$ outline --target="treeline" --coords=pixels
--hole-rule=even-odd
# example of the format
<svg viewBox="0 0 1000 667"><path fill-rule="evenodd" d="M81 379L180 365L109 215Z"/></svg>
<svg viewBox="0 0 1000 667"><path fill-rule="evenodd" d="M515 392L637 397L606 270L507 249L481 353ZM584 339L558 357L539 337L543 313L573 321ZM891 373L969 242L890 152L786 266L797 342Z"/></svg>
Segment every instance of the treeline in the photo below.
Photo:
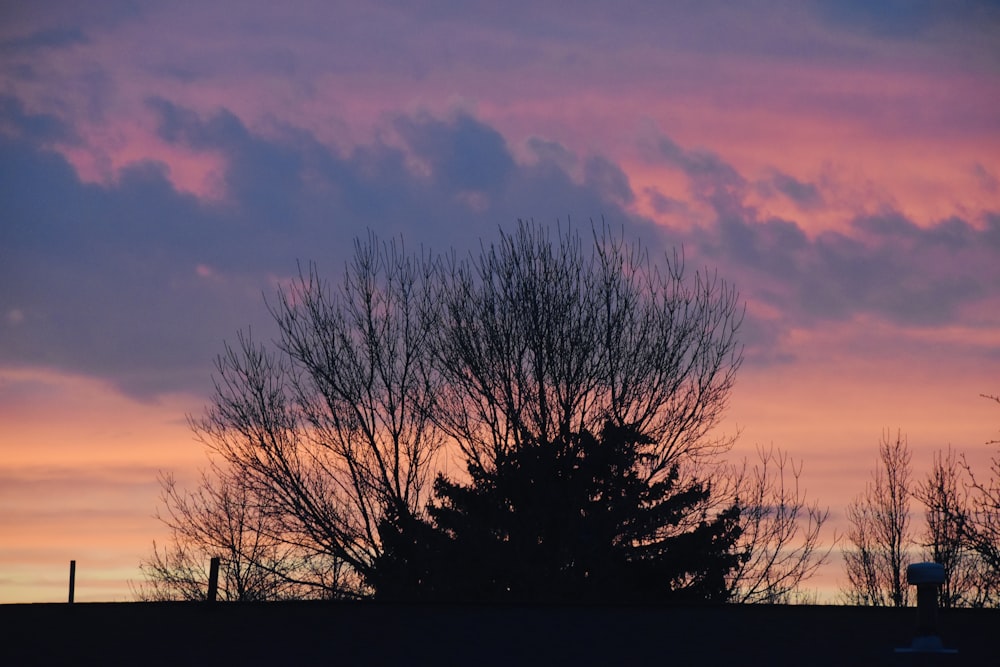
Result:
<svg viewBox="0 0 1000 667"><path fill-rule="evenodd" d="M941 587L939 601L943 607L1000 607L1000 454L993 454L986 478L976 472L965 457L950 447L935 453L930 471L924 478L914 481L912 473L912 455L905 436L899 431L894 438L886 431L880 442L877 466L864 490L847 508L848 527L844 557L847 584L842 593L846 601L853 604L877 606L908 606L913 594L906 580L906 566L918 560L940 563L944 567L945 581ZM987 399L1000 403L1000 396L983 396ZM922 511L924 522L913 521ZM1000 441L990 441L986 445L1000 445Z"/></svg>
<svg viewBox="0 0 1000 667"><path fill-rule="evenodd" d="M758 458L733 466L728 458L735 437L720 435L718 427L743 357L738 338L744 308L735 289L708 270L687 274L681 252L657 258L603 226L586 236L524 222L470 256L406 252L401 241L358 240L342 280L333 287L310 265L268 305L279 335L265 344L242 332L217 360L214 393L204 413L189 420L211 458L195 488L180 488L170 475L162 477L161 519L171 533L165 544L154 544L135 592L139 599L204 599L210 558L221 557L220 599L274 600L294 598L428 600L483 602L616 602L663 601L791 602L803 599L803 584L827 560L834 546L823 548L820 533L830 514L799 490L800 466L778 450L759 450Z"/></svg>

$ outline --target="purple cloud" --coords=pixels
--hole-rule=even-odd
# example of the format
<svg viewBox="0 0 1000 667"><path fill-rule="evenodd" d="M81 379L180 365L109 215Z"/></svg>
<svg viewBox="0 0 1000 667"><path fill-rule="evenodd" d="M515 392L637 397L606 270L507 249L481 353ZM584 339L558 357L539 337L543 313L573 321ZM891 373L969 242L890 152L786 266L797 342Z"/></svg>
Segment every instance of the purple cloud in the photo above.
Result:
<svg viewBox="0 0 1000 667"><path fill-rule="evenodd" d="M261 294L274 291L268 277L291 275L298 260L314 260L333 276L339 272L354 237L370 228L384 236L403 233L408 242L441 251L454 247L462 251L522 216L554 222L577 213L584 219L606 215L617 224L653 226L632 219L620 205L630 192L625 175L612 163L591 158L588 183L578 184L559 164L544 158L531 164L517 164L497 130L467 115L445 120L422 116L395 120L407 145L399 149L376 141L343 154L319 143L310 133L292 127L269 139L253 133L230 111L203 117L160 98L149 103L159 117L159 136L170 143L223 155L227 202L204 202L173 189L166 166L151 161L125 168L113 185L83 184L61 156L37 147L39 119L25 115L15 104L1 107L22 136L0 140L0 206L12 216L0 235L3 280L0 289L0 310L18 315L0 325L0 362L40 364L106 377L134 395L152 396L164 391L205 388L208 362L237 328L249 325L269 331ZM410 157L431 167L429 175L409 166Z"/></svg>
<svg viewBox="0 0 1000 667"><path fill-rule="evenodd" d="M158 120L158 136L166 142L222 157L227 200L208 203L174 189L167 166L153 162L133 163L110 185L84 184L61 156L44 148L51 137L72 136L72 132L49 117L30 115L14 100L0 104L0 123L14 130L0 138L0 205L11 220L0 232L0 363L47 365L107 378L132 395L150 397L166 391L207 387L207 364L237 329L250 325L265 333L270 330L261 295L274 293L274 279L294 273L297 260L314 261L333 276L339 272L354 237L370 229L383 236L402 234L411 247L465 251L521 216L552 223L569 218L581 223L603 217L657 253L668 245L683 244L691 256L733 279L748 299L766 304L781 314L779 320L748 322L748 342L771 347L790 329L869 314L900 325L946 326L965 308L997 295L1000 224L996 215L979 224L956 217L923 227L897 213L859 217L846 229L809 236L800 221L764 218L746 201L753 181L713 151L687 149L663 136L646 156L682 171L690 185L690 200L659 199L653 204L681 213L693 202L709 206L715 217L694 228L670 230L629 212L636 195L623 168L605 156L577 156L559 143L538 138L529 143L535 159L519 163L498 129L468 114L396 116L391 125L403 143L389 144L376 139L343 151L324 145L308 130L284 125L264 137L227 110L203 116L160 97L147 102ZM769 185L805 208L823 206L817 187L774 169Z"/></svg>
<svg viewBox="0 0 1000 667"><path fill-rule="evenodd" d="M822 195L818 187L814 184L801 181L787 174L775 169L769 179L757 183L758 191L766 196L770 196L775 192L779 193L794 203L802 210L811 210L821 207L824 203Z"/></svg>

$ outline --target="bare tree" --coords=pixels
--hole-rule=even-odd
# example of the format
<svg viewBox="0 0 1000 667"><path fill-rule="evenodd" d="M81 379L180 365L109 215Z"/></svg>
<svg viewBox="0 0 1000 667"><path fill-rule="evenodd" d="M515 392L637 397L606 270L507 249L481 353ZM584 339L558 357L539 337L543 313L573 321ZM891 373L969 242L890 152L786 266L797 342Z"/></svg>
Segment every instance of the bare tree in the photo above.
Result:
<svg viewBox="0 0 1000 667"><path fill-rule="evenodd" d="M945 571L945 582L940 591L940 602L943 607L983 607L994 601L1000 586L988 565L973 547L974 541L970 541L968 534L973 514L969 497L969 475L956 452L950 446L947 451L935 453L932 467L926 478L917 485L915 496L925 507L926 526L924 542L925 558L941 564Z"/></svg>
<svg viewBox="0 0 1000 667"><path fill-rule="evenodd" d="M377 526L387 515L421 512L424 494L442 440L430 418L437 388L428 353L430 295L425 281L433 265L406 255L396 243L379 243L371 236L366 243L356 242L354 259L339 290L330 290L311 266L271 308L280 332L276 352L255 344L250 336L240 336L238 348L228 347L218 361L215 394L206 415L191 422L199 438L234 470L280 525L275 533L314 560L329 559L329 565L344 563L355 576L313 581L316 586L336 585L333 595L367 595L366 580L381 549Z"/></svg>
<svg viewBox="0 0 1000 667"><path fill-rule="evenodd" d="M905 570L910 561L909 550L915 544L911 534L909 507L911 480L911 454L904 436L898 431L894 441L887 430L881 437L877 467L864 492L851 503L846 511L849 525L846 537L852 547L844 552L845 563L848 585L845 594L850 603L874 606L906 606L909 596L908 586L905 580Z"/></svg>
<svg viewBox="0 0 1000 667"><path fill-rule="evenodd" d="M1000 396L984 394L982 394L981 397L995 402L1000 406ZM986 443L988 445L1000 445L1000 440L991 440Z"/></svg>
<svg viewBox="0 0 1000 667"><path fill-rule="evenodd" d="M995 575L996 580L1000 580L1000 482L1000 459L994 458L991 463L989 480L982 480L971 475L971 484L976 493L973 497L969 523L964 528L971 545L990 567Z"/></svg>
<svg viewBox="0 0 1000 667"><path fill-rule="evenodd" d="M666 472L675 461L716 455L731 444L708 436L725 408L743 354L735 336L743 315L736 290L712 274L696 273L692 281L685 280L683 260L676 254L660 264L652 262L645 249L616 238L606 229L596 231L589 251L576 233L560 230L553 239L542 226L522 221L514 232L467 260L450 259L437 296L441 306L434 356L444 379L440 425L459 443L468 458L487 468L498 453L529 440L547 441L586 430L598 433L606 421L637 431L652 439L646 473L651 478Z"/></svg>
<svg viewBox="0 0 1000 667"><path fill-rule="evenodd" d="M969 548L976 552L988 571L990 580L995 584L991 597L991 604L1000 604L1000 560L1000 452L991 457L988 478L977 475L964 456L961 463L968 480L969 502L967 514L961 524L962 535ZM991 395L982 396L1000 404L1000 397ZM1000 444L1000 440L993 440L986 442L987 446Z"/></svg>
<svg viewBox="0 0 1000 667"><path fill-rule="evenodd" d="M306 571L313 578L315 574L310 561L281 538L275 522L253 497L247 484L213 464L202 475L196 490L189 493L179 489L172 475L161 475L161 501L163 509L157 516L170 530L169 543L163 547L153 544L152 554L139 565L146 579L132 590L139 600L204 600L207 595L210 559L217 557L221 560L218 594L224 601L256 601L308 597L315 592L297 582ZM338 573L335 568L326 572L327 577L336 577Z"/></svg>
<svg viewBox="0 0 1000 667"><path fill-rule="evenodd" d="M827 560L833 545L824 550L820 542L821 529L829 516L829 510L820 508L818 502L808 503L804 489L800 488L801 464L797 465L783 451L758 448L758 460L750 469L746 460L735 473L733 488L740 514L741 536L737 547L745 557L729 577L730 600L739 603L789 603L802 593L800 588Z"/></svg>

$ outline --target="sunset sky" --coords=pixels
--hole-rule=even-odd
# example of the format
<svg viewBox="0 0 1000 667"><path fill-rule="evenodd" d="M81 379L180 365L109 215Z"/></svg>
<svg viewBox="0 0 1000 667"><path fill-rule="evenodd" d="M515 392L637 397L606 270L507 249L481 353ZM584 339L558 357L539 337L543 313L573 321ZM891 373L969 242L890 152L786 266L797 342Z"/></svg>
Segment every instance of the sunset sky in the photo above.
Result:
<svg viewBox="0 0 1000 667"><path fill-rule="evenodd" d="M313 261L335 281L358 234L402 235L408 247L466 251L521 218L588 229L591 221L603 219L656 252L683 245L690 268L708 267L736 285L746 301L745 359L723 428L741 431L740 452L774 444L804 462L803 484L833 515L828 544L849 500L864 488L883 430L907 434L917 476L925 471L935 450L951 444L982 465L1000 431L1000 409L979 394L1000 394L1000 7L994 2L797 0L761 2L487 2L55 1L4 3L0 11L0 603L64 601L70 559L77 559L77 601L125 600L154 539L165 537L156 519L159 469L190 480L206 457L186 426L186 415L200 413L210 392L213 359L241 328L272 335L264 300L296 273L296 261ZM814 587L836 591L841 563L835 558Z"/></svg>

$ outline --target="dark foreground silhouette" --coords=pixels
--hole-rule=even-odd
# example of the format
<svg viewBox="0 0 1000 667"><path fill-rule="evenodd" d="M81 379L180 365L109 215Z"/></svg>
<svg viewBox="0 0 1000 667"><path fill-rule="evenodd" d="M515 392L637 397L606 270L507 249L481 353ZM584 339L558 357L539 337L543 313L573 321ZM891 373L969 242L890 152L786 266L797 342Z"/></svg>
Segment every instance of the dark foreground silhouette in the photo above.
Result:
<svg viewBox="0 0 1000 667"><path fill-rule="evenodd" d="M435 501L428 506L429 521L408 513L388 518L379 525L383 550L367 580L376 588L376 598L390 601L489 604L620 604L698 602L725 602L731 594L726 576L745 560L738 541L741 533L738 502L714 516L695 520L712 498L711 484L697 481L681 482L677 464L655 479L648 479L649 452L643 449L654 441L633 430L607 421L598 436L584 430L542 442L525 439L506 450L496 452L489 467L471 459L466 466L472 483L463 486L440 475L434 485Z"/></svg>
<svg viewBox="0 0 1000 667"><path fill-rule="evenodd" d="M908 646L913 636L916 609L861 608L829 606L479 606L360 603L288 602L280 603L119 603L0 605L0 664L9 665L248 665L630 665L999 665L1000 657L1000 610L946 610L940 618L940 631L946 646L959 649L958 655L922 656L894 654L893 648Z"/></svg>

